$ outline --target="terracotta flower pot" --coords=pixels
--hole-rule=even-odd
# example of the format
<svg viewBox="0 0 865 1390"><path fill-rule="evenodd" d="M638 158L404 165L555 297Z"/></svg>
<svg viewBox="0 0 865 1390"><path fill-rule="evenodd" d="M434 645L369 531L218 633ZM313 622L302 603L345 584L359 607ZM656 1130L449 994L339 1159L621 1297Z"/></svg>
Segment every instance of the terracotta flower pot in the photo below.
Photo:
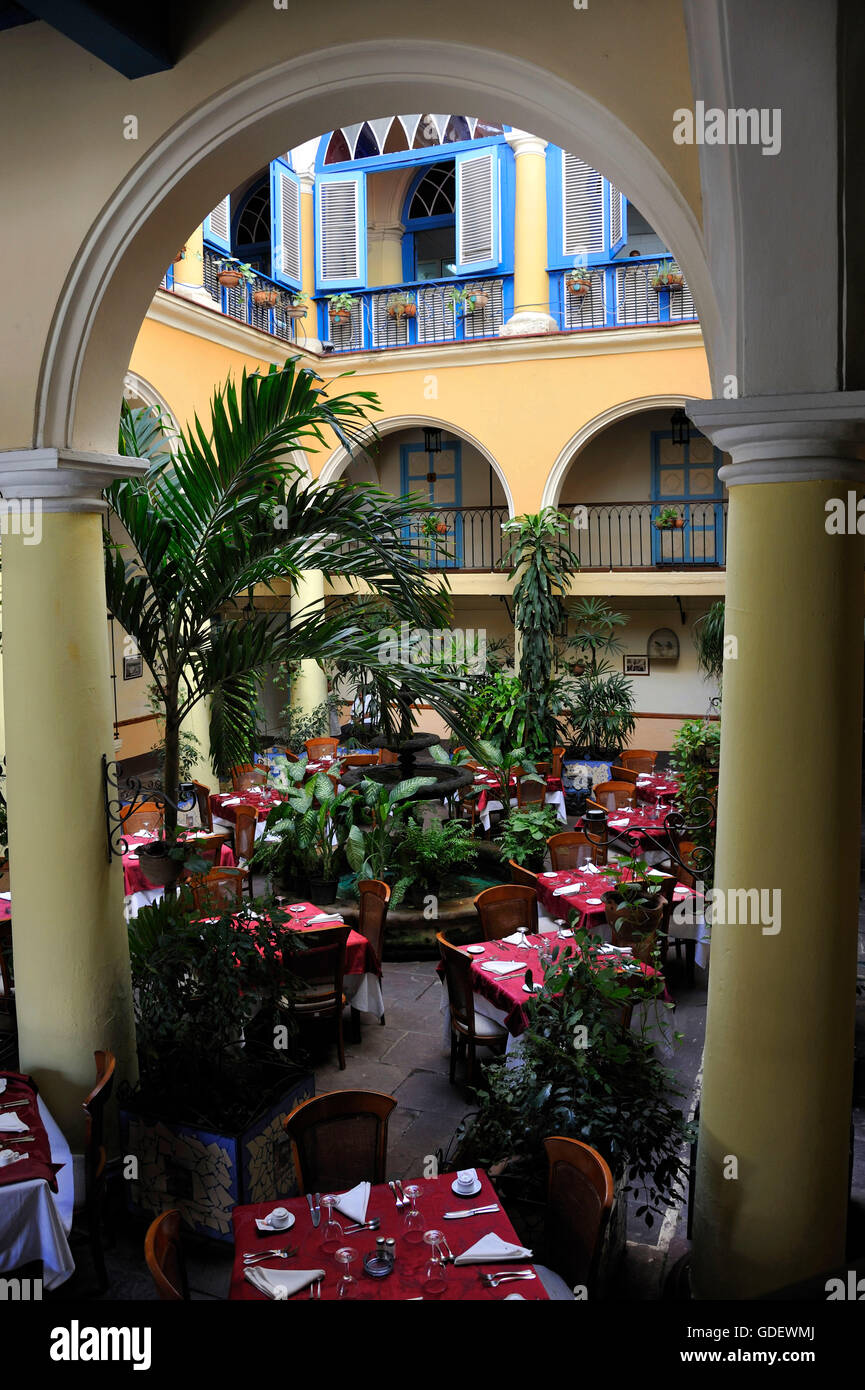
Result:
<svg viewBox="0 0 865 1390"><path fill-rule="evenodd" d="M351 317L351 313L349 309L330 309L330 316L333 322L340 323L345 323L350 322Z"/></svg>
<svg viewBox="0 0 865 1390"><path fill-rule="evenodd" d="M252 297L253 303L260 306L273 307L277 305L279 298L279 292L275 290L259 289L252 292Z"/></svg>
<svg viewBox="0 0 865 1390"><path fill-rule="evenodd" d="M139 865L143 875L153 886L162 887L168 887L177 882L184 868L183 860L173 859L166 853L160 853L151 845L142 845L138 851Z"/></svg>
<svg viewBox="0 0 865 1390"><path fill-rule="evenodd" d="M487 292L479 291L471 294L470 298L466 302L468 312L485 308L489 302L489 295Z"/></svg>
<svg viewBox="0 0 865 1390"><path fill-rule="evenodd" d="M284 311L286 318L299 320L305 318L307 314L307 309L306 305L300 305L294 304L286 307Z"/></svg>
<svg viewBox="0 0 865 1390"><path fill-rule="evenodd" d="M591 287L589 283L582 281L568 280L567 285L569 292L573 297L582 298L586 297L589 293Z"/></svg>
<svg viewBox="0 0 865 1390"><path fill-rule="evenodd" d="M680 517L676 519L673 523L674 529L683 529L685 524L684 519Z"/></svg>
<svg viewBox="0 0 865 1390"><path fill-rule="evenodd" d="M406 305L403 310L403 316L407 318L412 318L416 317L416 305L412 303Z"/></svg>
<svg viewBox="0 0 865 1390"><path fill-rule="evenodd" d="M227 288L234 288L239 284L241 277L238 271L225 270L218 273L217 278L219 284Z"/></svg>

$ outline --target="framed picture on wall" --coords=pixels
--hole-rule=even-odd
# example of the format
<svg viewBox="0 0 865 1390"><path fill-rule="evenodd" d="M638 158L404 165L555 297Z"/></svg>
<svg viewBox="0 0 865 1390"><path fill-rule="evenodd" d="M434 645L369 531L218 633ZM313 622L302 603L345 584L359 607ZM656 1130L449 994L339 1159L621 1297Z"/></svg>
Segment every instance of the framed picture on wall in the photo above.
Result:
<svg viewBox="0 0 865 1390"><path fill-rule="evenodd" d="M629 655L627 654L623 656L623 670L625 675L630 676L648 676L650 673L650 664L648 655L643 655L635 654Z"/></svg>
<svg viewBox="0 0 865 1390"><path fill-rule="evenodd" d="M123 658L123 680L129 680L139 678L143 675L143 657L139 655L134 656L127 656Z"/></svg>

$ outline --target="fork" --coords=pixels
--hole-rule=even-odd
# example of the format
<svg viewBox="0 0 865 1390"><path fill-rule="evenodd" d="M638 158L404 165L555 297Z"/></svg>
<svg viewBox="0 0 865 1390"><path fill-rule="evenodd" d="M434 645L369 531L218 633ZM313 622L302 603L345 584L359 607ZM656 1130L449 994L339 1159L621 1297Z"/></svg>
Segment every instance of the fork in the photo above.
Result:
<svg viewBox="0 0 865 1390"><path fill-rule="evenodd" d="M402 1180L395 1180L395 1184L398 1194L398 1200L397 1205L401 1207L409 1204L409 1198L405 1195L401 1181Z"/></svg>
<svg viewBox="0 0 865 1390"><path fill-rule="evenodd" d="M443 1235L439 1243L445 1253L445 1262L454 1263L455 1258L449 1244Z"/></svg>
<svg viewBox="0 0 865 1390"><path fill-rule="evenodd" d="M389 1179L387 1184L394 1196L397 1208L400 1208L400 1201L395 1182Z"/></svg>
<svg viewBox="0 0 865 1390"><path fill-rule="evenodd" d="M481 1274L481 1281L486 1287L495 1288L503 1282L526 1280L533 1280L536 1276L534 1271L529 1270L527 1271L504 1271L491 1274Z"/></svg>
<svg viewBox="0 0 865 1390"><path fill-rule="evenodd" d="M244 1254L243 1259L244 1266L253 1264L263 1259L271 1258L275 1257L286 1258L292 1257L298 1254L299 1246L294 1248L274 1249Z"/></svg>
<svg viewBox="0 0 865 1390"><path fill-rule="evenodd" d="M309 1299L320 1299L321 1293L321 1286L322 1280L319 1278L311 1283L309 1287Z"/></svg>

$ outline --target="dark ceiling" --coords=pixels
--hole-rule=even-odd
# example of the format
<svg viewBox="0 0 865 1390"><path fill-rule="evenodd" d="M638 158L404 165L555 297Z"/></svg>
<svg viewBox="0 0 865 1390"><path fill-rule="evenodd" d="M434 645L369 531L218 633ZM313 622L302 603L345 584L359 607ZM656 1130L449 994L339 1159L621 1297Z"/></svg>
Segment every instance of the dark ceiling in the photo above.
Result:
<svg viewBox="0 0 865 1390"><path fill-rule="evenodd" d="M102 0L98 3L90 3L86 0L29 0L26 7L0 0L0 31L7 30L38 20L45 22L90 53L130 79L166 70L173 66L170 38L171 0Z"/></svg>

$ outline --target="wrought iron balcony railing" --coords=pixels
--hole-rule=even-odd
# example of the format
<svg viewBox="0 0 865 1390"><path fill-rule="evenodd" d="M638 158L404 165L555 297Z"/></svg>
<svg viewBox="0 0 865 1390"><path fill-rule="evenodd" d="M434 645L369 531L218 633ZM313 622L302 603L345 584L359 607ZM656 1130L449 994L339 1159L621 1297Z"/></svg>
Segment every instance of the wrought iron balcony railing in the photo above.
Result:
<svg viewBox="0 0 865 1390"><path fill-rule="evenodd" d="M559 510L572 518L572 543L583 569L609 570L663 567L698 567L721 568L725 565L727 513L727 501L707 499L681 502L559 503ZM654 524L664 509L675 509L682 524L668 529L660 529Z"/></svg>
<svg viewBox="0 0 865 1390"><path fill-rule="evenodd" d="M591 285L585 294L577 296L567 286L567 271L551 272L551 312L562 330L649 326L665 323L697 322L697 314L692 295L685 282L680 289L666 290L653 288L652 279L661 266L671 264L662 257L650 258L629 258L589 267Z"/></svg>
<svg viewBox="0 0 865 1390"><path fill-rule="evenodd" d="M473 341L497 335L497 331L512 311L512 277L501 276L493 278L453 279L388 286L352 293L352 301L339 318L326 298L318 301L318 325L320 339L340 352L405 347L462 341ZM394 296L399 296L402 304L394 304Z"/></svg>

